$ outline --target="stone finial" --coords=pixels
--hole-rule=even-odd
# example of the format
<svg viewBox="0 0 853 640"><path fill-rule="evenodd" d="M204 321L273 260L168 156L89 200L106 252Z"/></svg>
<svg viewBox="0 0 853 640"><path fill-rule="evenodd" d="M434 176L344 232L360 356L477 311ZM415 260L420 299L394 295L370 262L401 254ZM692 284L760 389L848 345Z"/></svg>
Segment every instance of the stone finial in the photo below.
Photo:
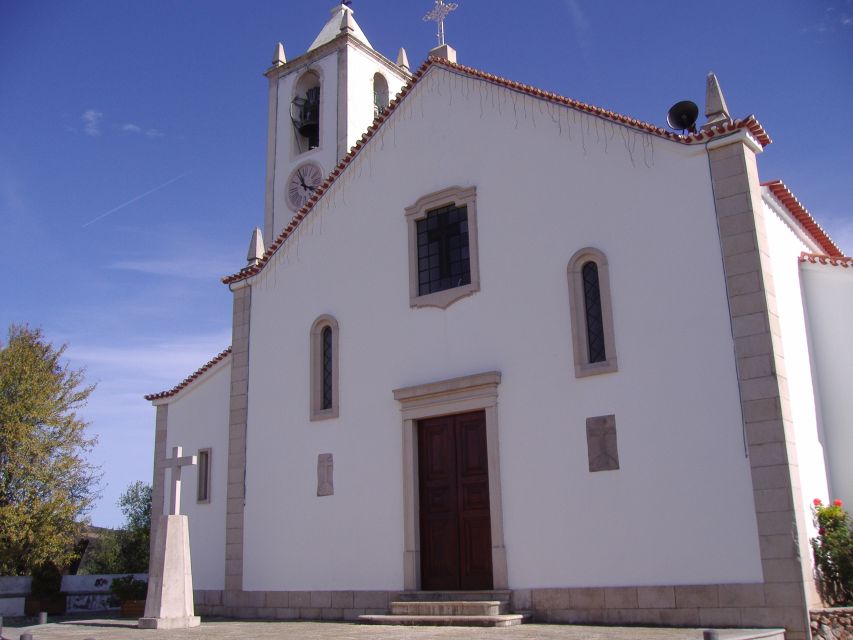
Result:
<svg viewBox="0 0 853 640"><path fill-rule="evenodd" d="M265 250L262 237L262 232L257 226L253 231L247 255L248 266L254 266L258 264L264 254Z"/></svg>
<svg viewBox="0 0 853 640"><path fill-rule="evenodd" d="M406 71L410 71L410 68L407 53L405 49L401 47L399 50L396 63L397 65Z"/></svg>
<svg viewBox="0 0 853 640"><path fill-rule="evenodd" d="M340 26L340 31L347 33L355 33L355 22L352 14L352 10L346 5L342 5L343 10L342 14Z"/></svg>
<svg viewBox="0 0 853 640"><path fill-rule="evenodd" d="M272 59L272 65L275 67L281 66L286 63L286 59L284 47L283 43L279 42L276 46L275 52Z"/></svg>
<svg viewBox="0 0 853 640"><path fill-rule="evenodd" d="M706 100L705 115L708 121L703 127L713 124L714 125L724 122L731 122L731 118L716 75L712 71L707 75L706 90Z"/></svg>
<svg viewBox="0 0 853 640"><path fill-rule="evenodd" d="M457 53L455 49L447 44L443 44L434 48L429 51L428 55L434 57L443 58L455 64L457 60Z"/></svg>

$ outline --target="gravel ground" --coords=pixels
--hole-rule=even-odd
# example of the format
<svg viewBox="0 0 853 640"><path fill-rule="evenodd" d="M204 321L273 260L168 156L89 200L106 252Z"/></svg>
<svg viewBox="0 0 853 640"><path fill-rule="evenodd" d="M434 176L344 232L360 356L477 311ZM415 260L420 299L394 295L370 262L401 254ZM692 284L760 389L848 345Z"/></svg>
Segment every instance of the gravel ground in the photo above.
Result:
<svg viewBox="0 0 853 640"><path fill-rule="evenodd" d="M100 618L58 617L50 619L46 625L33 624L33 619L5 619L2 634L3 640L19 640L21 633L31 633L34 640L233 640L241 639L276 640L454 640L478 639L495 640L702 640L703 634L701 629L640 628L529 624L503 628L412 627L362 625L353 623L315 622L248 621L205 618L200 627L180 630L139 630L135 620L108 617ZM743 632L727 631L720 634L721 639L743 637Z"/></svg>

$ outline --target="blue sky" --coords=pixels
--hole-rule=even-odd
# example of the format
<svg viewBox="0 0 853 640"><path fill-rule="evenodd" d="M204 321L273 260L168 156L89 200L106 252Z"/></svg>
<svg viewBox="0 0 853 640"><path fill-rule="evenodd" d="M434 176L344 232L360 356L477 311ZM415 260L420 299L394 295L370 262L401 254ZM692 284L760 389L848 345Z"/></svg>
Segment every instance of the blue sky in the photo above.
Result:
<svg viewBox="0 0 853 640"><path fill-rule="evenodd" d="M98 387L82 414L100 440L91 460L104 468L103 496L91 515L95 525L118 526L122 519L115 502L133 479L151 480L154 411L141 396L171 387L230 343L230 294L219 278L243 266L252 228L263 222L267 85L264 76L277 41L283 41L289 59L302 54L328 18L331 0L225 2L221 0L0 0L0 318L3 331L12 322L41 327L52 342L68 342L71 366L85 368ZM853 0L723 0L713 3L676 3L659 1L529 0L525 2L458 0L459 8L447 19L447 41L459 51L459 62L664 126L667 108L685 98L703 105L705 73L716 71L734 117L755 113L775 142L758 159L762 180L782 178L848 255L853 251L853 133L849 120L853 98ZM432 0L354 0L355 17L375 48L393 60L402 45L416 67L435 43L435 24L421 21Z"/></svg>

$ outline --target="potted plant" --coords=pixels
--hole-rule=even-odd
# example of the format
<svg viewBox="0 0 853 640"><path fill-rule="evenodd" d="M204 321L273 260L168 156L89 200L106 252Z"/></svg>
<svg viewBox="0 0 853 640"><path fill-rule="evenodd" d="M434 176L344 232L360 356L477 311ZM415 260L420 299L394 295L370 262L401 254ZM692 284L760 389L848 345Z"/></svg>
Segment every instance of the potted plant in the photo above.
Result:
<svg viewBox="0 0 853 640"><path fill-rule="evenodd" d="M31 594L25 598L25 615L34 616L41 612L45 612L51 615L63 615L66 610L66 598L61 592L62 575L58 568L50 561L32 570Z"/></svg>
<svg viewBox="0 0 853 640"><path fill-rule="evenodd" d="M120 615L123 617L142 617L144 613L146 594L147 596L147 581L137 579L132 575L128 575L123 577L115 578L112 582L110 589L111 594L120 602Z"/></svg>

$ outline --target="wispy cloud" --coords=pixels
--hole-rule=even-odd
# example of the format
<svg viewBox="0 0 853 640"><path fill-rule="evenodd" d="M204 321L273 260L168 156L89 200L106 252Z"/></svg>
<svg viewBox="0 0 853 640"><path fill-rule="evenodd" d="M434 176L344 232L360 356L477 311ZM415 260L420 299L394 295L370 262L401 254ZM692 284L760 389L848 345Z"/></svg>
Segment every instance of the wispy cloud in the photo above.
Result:
<svg viewBox="0 0 853 640"><path fill-rule="evenodd" d="M169 180L168 181L132 198L121 204L101 214L82 225L83 228L87 227L96 222L132 204L158 191L188 175L189 171Z"/></svg>
<svg viewBox="0 0 853 640"><path fill-rule="evenodd" d="M853 28L853 0L846 0L843 2L835 2L833 6L829 6L825 8L822 18L817 22L803 28L803 31L809 32L826 33L832 33Z"/></svg>
<svg viewBox="0 0 853 640"><path fill-rule="evenodd" d="M150 128L146 129L134 123L127 123L121 126L121 131L142 135L151 138L163 137L164 133L160 130L155 128Z"/></svg>
<svg viewBox="0 0 853 640"><path fill-rule="evenodd" d="M229 261L218 261L204 258L190 257L138 260L124 260L116 262L110 265L110 269L114 269L138 272L143 274L206 280L216 279L233 270L234 265Z"/></svg>
<svg viewBox="0 0 853 640"><path fill-rule="evenodd" d="M83 124L85 134L91 136L99 136L101 133L100 125L103 118L103 113L94 109L89 109L83 113L81 117Z"/></svg>
<svg viewBox="0 0 853 640"><path fill-rule="evenodd" d="M566 6L568 10L576 43L584 58L588 58L591 43L589 35L590 31L590 25L583 10L580 0L564 0Z"/></svg>
<svg viewBox="0 0 853 640"><path fill-rule="evenodd" d="M81 114L80 119L83 125L83 132L89 136L101 136L107 123L104 112L93 108L87 110ZM107 128L108 131L119 131L123 133L139 135L149 138L160 138L165 136L164 132L160 129L152 127L144 127L132 122L126 122L120 125L110 124ZM66 126L66 129L71 132L78 132L77 128L70 126Z"/></svg>
<svg viewBox="0 0 853 640"><path fill-rule="evenodd" d="M175 335L165 341L112 346L70 342L66 355L73 363L74 367L85 366L90 375L103 379L126 380L146 383L175 384L197 369L230 344L232 332L227 327L222 330L201 335Z"/></svg>

